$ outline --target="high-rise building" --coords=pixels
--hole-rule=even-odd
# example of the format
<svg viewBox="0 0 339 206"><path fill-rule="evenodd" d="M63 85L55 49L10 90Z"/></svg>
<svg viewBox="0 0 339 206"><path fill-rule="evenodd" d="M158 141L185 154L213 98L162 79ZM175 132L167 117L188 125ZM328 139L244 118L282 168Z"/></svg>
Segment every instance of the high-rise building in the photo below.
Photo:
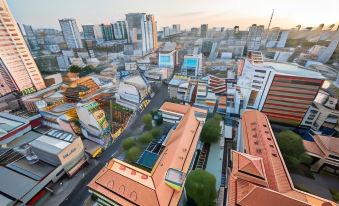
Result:
<svg viewBox="0 0 339 206"><path fill-rule="evenodd" d="M114 40L114 35L113 28L112 24L101 24L100 26L104 41L110 41Z"/></svg>
<svg viewBox="0 0 339 206"><path fill-rule="evenodd" d="M271 48L281 48L285 47L286 42L289 34L289 31L283 31L278 27L274 27L269 31L266 43L266 47Z"/></svg>
<svg viewBox="0 0 339 206"><path fill-rule="evenodd" d="M327 48L326 48L324 52L318 56L318 61L325 63L328 62L336 49L338 45L339 41L339 31L337 31L335 39L331 41L331 42Z"/></svg>
<svg viewBox="0 0 339 206"><path fill-rule="evenodd" d="M145 15L144 18L142 30L143 42L143 53L147 53L158 48L157 33L157 25L155 20L154 15Z"/></svg>
<svg viewBox="0 0 339 206"><path fill-rule="evenodd" d="M170 35L171 34L170 29L170 27L164 27L163 30L163 36L166 37Z"/></svg>
<svg viewBox="0 0 339 206"><path fill-rule="evenodd" d="M40 49L37 39L37 38L34 31L33 30L32 26L23 24L24 30L26 34L25 36L27 40L28 45L32 53L38 52Z"/></svg>
<svg viewBox="0 0 339 206"><path fill-rule="evenodd" d="M202 24L201 26L201 30L200 28L201 32L200 35L202 38L206 38L207 37L208 25L209 24Z"/></svg>
<svg viewBox="0 0 339 206"><path fill-rule="evenodd" d="M114 39L117 40L124 40L128 39L128 35L126 21L116 21L118 22L111 24L113 25Z"/></svg>
<svg viewBox="0 0 339 206"><path fill-rule="evenodd" d="M45 84L43 79L37 66L28 48L20 30L14 18L11 13L7 4L5 0L0 0L0 9L1 13L0 20L1 20L0 27L0 34L1 38L0 49L0 95L6 94L12 91L18 91L25 95L45 88Z"/></svg>
<svg viewBox="0 0 339 206"><path fill-rule="evenodd" d="M174 24L173 26L172 24L173 33L176 34L181 32L180 24Z"/></svg>
<svg viewBox="0 0 339 206"><path fill-rule="evenodd" d="M66 18L64 19L60 19L59 21L63 34L63 35L68 47L71 49L79 48L83 48L83 46L77 24L75 19L70 18Z"/></svg>
<svg viewBox="0 0 339 206"><path fill-rule="evenodd" d="M310 70L298 65L287 63L281 63L270 61L263 61L262 53L251 51L245 61L243 67L238 72L238 80L237 85L240 89L244 97L244 104L245 108L259 110L266 114L271 121L292 125L300 125L308 109L311 105L318 92L325 78L318 72Z"/></svg>
<svg viewBox="0 0 339 206"><path fill-rule="evenodd" d="M84 38L86 40L95 40L94 25L82 25Z"/></svg>
<svg viewBox="0 0 339 206"><path fill-rule="evenodd" d="M132 43L135 50L142 55L147 53L153 50L158 48L157 35L157 27L156 22L153 15L148 15L144 13L128 13L130 14L126 14L126 18L128 26L129 40L130 43Z"/></svg>
<svg viewBox="0 0 339 206"><path fill-rule="evenodd" d="M249 30L246 43L248 51L249 50L259 50L264 32L264 27L263 25L259 25L253 24L250 28L249 26Z"/></svg>
<svg viewBox="0 0 339 206"><path fill-rule="evenodd" d="M85 40L94 40L99 41L103 39L103 37L100 25L82 25L84 37Z"/></svg>

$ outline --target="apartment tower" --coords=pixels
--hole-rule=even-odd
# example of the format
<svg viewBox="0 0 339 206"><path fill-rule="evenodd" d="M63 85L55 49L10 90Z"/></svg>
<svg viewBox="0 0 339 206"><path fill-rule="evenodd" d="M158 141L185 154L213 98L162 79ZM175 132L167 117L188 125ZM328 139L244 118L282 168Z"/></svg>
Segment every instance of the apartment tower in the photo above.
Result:
<svg viewBox="0 0 339 206"><path fill-rule="evenodd" d="M0 96L9 93L13 91L18 91L25 95L45 88L45 84L43 79L37 66L31 54L19 28L13 16L10 11L6 1L4 0L0 0L0 72Z"/></svg>
<svg viewBox="0 0 339 206"><path fill-rule="evenodd" d="M83 48L83 45L81 40L80 33L77 26L76 20L71 18L60 19L59 21L63 34L65 40L69 49Z"/></svg>

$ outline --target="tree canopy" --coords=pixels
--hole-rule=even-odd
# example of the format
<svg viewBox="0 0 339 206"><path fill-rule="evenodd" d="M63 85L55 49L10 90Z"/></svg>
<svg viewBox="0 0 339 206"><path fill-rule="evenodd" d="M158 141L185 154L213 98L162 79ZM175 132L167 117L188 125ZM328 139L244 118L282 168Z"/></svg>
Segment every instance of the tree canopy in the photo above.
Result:
<svg viewBox="0 0 339 206"><path fill-rule="evenodd" d="M150 131L154 139L158 138L163 134L163 130L161 128L155 127L157 128L154 128Z"/></svg>
<svg viewBox="0 0 339 206"><path fill-rule="evenodd" d="M69 71L72 73L84 73L88 74L94 71L94 67L92 65L88 65L83 67L81 67L77 65L72 65L69 67Z"/></svg>
<svg viewBox="0 0 339 206"><path fill-rule="evenodd" d="M72 65L69 67L69 71L72 73L78 73L83 69L79 66L77 65Z"/></svg>
<svg viewBox="0 0 339 206"><path fill-rule="evenodd" d="M303 138L294 132L289 130L287 130L280 132L277 136L277 141L281 152L284 158L287 168L292 171L296 171L301 163L309 164L309 163L311 159L305 152L305 150L303 144Z"/></svg>
<svg viewBox="0 0 339 206"><path fill-rule="evenodd" d="M201 135L201 140L206 143L214 143L218 142L220 138L220 134L221 130L220 122L222 119L223 118L219 115L214 115L213 118L208 118L202 130Z"/></svg>
<svg viewBox="0 0 339 206"><path fill-rule="evenodd" d="M144 144L148 144L153 140L153 136L151 132L149 131L147 132L142 133L138 140L139 140L140 143L146 145Z"/></svg>
<svg viewBox="0 0 339 206"><path fill-rule="evenodd" d="M142 119L142 120L145 125L146 129L151 129L152 127L152 115L151 114L147 114L143 116Z"/></svg>
<svg viewBox="0 0 339 206"><path fill-rule="evenodd" d="M126 151L130 149L132 147L136 145L136 143L134 139L130 137L122 141L122 148Z"/></svg>
<svg viewBox="0 0 339 206"><path fill-rule="evenodd" d="M138 146L134 146L130 148L126 153L126 159L131 162L136 162L140 156L142 152L140 148Z"/></svg>
<svg viewBox="0 0 339 206"><path fill-rule="evenodd" d="M210 206L215 205L215 201L217 196L216 185L216 178L210 173L206 171L202 170L198 169L200 170L195 170L190 172L187 177L185 185L187 196L194 201L197 206Z"/></svg>

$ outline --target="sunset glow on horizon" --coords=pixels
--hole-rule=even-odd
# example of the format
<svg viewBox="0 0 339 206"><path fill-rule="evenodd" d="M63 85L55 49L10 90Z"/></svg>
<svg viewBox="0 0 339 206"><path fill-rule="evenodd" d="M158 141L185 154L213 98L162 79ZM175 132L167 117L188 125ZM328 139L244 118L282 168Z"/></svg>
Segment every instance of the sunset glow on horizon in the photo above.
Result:
<svg viewBox="0 0 339 206"><path fill-rule="evenodd" d="M246 0L187 0L183 1L175 0L168 1L150 0L139 1L131 0L125 0L122 4L115 0L60 0L56 1L36 0L8 0L8 3L15 17L19 23L29 24L35 27L48 27L59 28L58 19L66 17L71 17L76 18L79 24L87 24L91 23L96 24L124 19L124 14L130 12L145 12L154 14L158 23L158 27L169 26L174 23L182 24L182 28L198 27L202 23L207 23L211 27L232 27L237 24L243 29L255 23L267 26L272 10L275 9L275 14L272 22L272 26L279 26L285 28L290 28L300 24L304 27L311 26L317 26L322 23L326 25L339 23L339 12L338 14L339 2L336 0L330 0L316 1L300 0L296 1L290 0L273 0L269 1L265 0L250 1Z"/></svg>

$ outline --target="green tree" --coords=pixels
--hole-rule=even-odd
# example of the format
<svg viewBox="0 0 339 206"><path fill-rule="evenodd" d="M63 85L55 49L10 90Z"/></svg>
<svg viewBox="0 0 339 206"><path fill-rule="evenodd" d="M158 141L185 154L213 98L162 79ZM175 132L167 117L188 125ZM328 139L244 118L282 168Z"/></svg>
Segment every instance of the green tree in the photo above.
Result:
<svg viewBox="0 0 339 206"><path fill-rule="evenodd" d="M303 139L299 135L294 132L289 130L287 130L280 132L277 136L277 141L281 152L284 158L287 168L292 171L297 171L300 164L301 163L309 164L311 162L311 158L305 153L305 150L303 144Z"/></svg>
<svg viewBox="0 0 339 206"><path fill-rule="evenodd" d="M128 138L122 141L122 146L123 150L127 151L131 148L136 145L136 144L135 140L131 137Z"/></svg>
<svg viewBox="0 0 339 206"><path fill-rule="evenodd" d="M187 177L185 185L187 196L191 199L199 206L210 206L215 205L215 201L217 196L216 185L216 179L213 175L206 171L202 170L198 169L200 170L195 170L190 172Z"/></svg>
<svg viewBox="0 0 339 206"><path fill-rule="evenodd" d="M144 145L148 144L153 140L153 136L151 132L150 131L142 133L138 140L139 140L140 143Z"/></svg>
<svg viewBox="0 0 339 206"><path fill-rule="evenodd" d="M145 125L146 129L151 129L152 127L152 115L151 114L147 114L143 116L142 119L142 120Z"/></svg>
<svg viewBox="0 0 339 206"><path fill-rule="evenodd" d="M219 121L219 123L222 119L222 116L219 114L215 114L213 117L214 119Z"/></svg>
<svg viewBox="0 0 339 206"><path fill-rule="evenodd" d="M130 162L136 162L139 158L141 154L141 150L138 146L134 146L130 148L126 153L126 159Z"/></svg>
<svg viewBox="0 0 339 206"><path fill-rule="evenodd" d="M86 66L82 68L82 70L87 72L90 73L94 71L94 67L91 65L86 65Z"/></svg>
<svg viewBox="0 0 339 206"><path fill-rule="evenodd" d="M78 73L83 69L79 66L75 65L71 65L69 68L69 71L72 73Z"/></svg>
<svg viewBox="0 0 339 206"><path fill-rule="evenodd" d="M212 118L208 119L207 120L202 130L201 135L201 140L206 143L215 143L219 141L220 137L221 128L220 123L221 119L222 119L220 115L216 115Z"/></svg>
<svg viewBox="0 0 339 206"><path fill-rule="evenodd" d="M163 133L163 130L161 128L155 127L157 128L154 128L150 131L152 135L153 139L159 138Z"/></svg>

